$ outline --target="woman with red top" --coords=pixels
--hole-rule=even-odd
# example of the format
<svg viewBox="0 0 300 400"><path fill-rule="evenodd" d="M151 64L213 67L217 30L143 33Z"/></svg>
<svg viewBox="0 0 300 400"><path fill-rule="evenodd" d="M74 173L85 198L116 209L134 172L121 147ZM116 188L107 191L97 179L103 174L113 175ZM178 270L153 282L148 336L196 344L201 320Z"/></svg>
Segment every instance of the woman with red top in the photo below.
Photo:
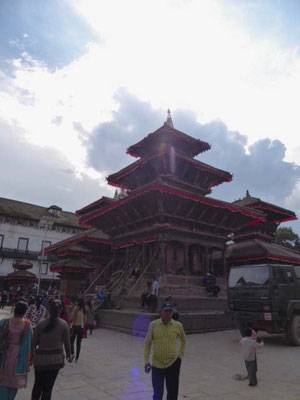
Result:
<svg viewBox="0 0 300 400"><path fill-rule="evenodd" d="M60 318L66 321L68 325L70 325L70 321L68 312L66 308L66 306L64 302L61 302L61 307Z"/></svg>

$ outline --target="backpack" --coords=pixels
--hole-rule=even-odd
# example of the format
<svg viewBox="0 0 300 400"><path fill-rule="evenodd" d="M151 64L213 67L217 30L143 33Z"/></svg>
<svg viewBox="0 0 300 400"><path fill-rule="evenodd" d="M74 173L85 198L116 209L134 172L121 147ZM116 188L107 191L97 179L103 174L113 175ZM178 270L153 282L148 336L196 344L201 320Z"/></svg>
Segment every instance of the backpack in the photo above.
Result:
<svg viewBox="0 0 300 400"><path fill-rule="evenodd" d="M9 323L9 319L6 319L4 323L0 325L0 358L2 358L6 351L8 343L8 333Z"/></svg>

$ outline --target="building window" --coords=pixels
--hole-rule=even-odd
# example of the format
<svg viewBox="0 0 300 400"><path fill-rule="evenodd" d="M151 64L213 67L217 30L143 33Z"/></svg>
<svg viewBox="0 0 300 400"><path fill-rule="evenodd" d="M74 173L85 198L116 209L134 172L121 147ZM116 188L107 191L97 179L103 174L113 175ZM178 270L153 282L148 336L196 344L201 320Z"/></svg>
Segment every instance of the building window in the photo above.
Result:
<svg viewBox="0 0 300 400"><path fill-rule="evenodd" d="M28 245L29 239L25 238L19 238L18 242L18 246L17 250L26 252L28 249Z"/></svg>
<svg viewBox="0 0 300 400"><path fill-rule="evenodd" d="M3 248L4 240L4 235L0 235L0 249Z"/></svg>
<svg viewBox="0 0 300 400"><path fill-rule="evenodd" d="M44 251L42 250L48 247L51 246L51 241L43 240L42 242L41 251Z"/></svg>
<svg viewBox="0 0 300 400"><path fill-rule="evenodd" d="M41 274L43 275L47 275L48 271L48 263L42 263L41 266Z"/></svg>

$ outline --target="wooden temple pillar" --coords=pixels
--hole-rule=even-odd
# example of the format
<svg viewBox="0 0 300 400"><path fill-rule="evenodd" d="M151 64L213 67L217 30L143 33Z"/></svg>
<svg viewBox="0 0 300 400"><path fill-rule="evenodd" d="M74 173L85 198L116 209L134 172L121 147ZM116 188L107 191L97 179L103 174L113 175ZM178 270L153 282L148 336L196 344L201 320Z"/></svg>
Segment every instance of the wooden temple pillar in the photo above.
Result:
<svg viewBox="0 0 300 400"><path fill-rule="evenodd" d="M207 273L209 268L208 265L208 256L209 256L208 252L208 248L206 246L204 249L204 271L203 271L205 275Z"/></svg>
<svg viewBox="0 0 300 400"><path fill-rule="evenodd" d="M114 272L116 268L116 258L117 260L116 250L113 246L112 248L112 265L110 269L111 273L110 271L110 274Z"/></svg>
<svg viewBox="0 0 300 400"><path fill-rule="evenodd" d="M143 243L142 248L142 269L144 269L146 265L147 261L146 263L146 245L147 244Z"/></svg>
<svg viewBox="0 0 300 400"><path fill-rule="evenodd" d="M188 275L190 271L189 258L189 245L185 243L184 244L184 269L186 273L186 275Z"/></svg>
<svg viewBox="0 0 300 400"><path fill-rule="evenodd" d="M129 260L130 256L129 258L130 252L130 248L128 245L125 250L125 268L128 264Z"/></svg>
<svg viewBox="0 0 300 400"><path fill-rule="evenodd" d="M160 242L159 247L159 260L160 268L162 272L163 275L165 275L167 271L167 243L165 242Z"/></svg>
<svg viewBox="0 0 300 400"><path fill-rule="evenodd" d="M226 266L226 254L225 250L222 250L222 273L224 278L226 275L227 270L225 269L227 269Z"/></svg>
<svg viewBox="0 0 300 400"><path fill-rule="evenodd" d="M208 268L213 274L214 272L213 257L213 249L209 249L209 268Z"/></svg>

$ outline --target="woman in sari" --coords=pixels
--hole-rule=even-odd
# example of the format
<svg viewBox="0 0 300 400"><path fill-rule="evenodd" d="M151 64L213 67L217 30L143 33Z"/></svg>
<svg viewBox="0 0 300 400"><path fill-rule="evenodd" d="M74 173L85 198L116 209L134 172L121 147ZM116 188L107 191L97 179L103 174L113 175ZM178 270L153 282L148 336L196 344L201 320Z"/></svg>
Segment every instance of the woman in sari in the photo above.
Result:
<svg viewBox="0 0 300 400"><path fill-rule="evenodd" d="M15 305L13 318L0 320L0 328L2 332L5 332L2 338L2 343L6 343L5 349L0 355L0 400L13 400L15 397L19 388L25 388L27 384L27 374L31 357L31 342L32 334L30 322L23 318L27 310L27 304L21 300Z"/></svg>

